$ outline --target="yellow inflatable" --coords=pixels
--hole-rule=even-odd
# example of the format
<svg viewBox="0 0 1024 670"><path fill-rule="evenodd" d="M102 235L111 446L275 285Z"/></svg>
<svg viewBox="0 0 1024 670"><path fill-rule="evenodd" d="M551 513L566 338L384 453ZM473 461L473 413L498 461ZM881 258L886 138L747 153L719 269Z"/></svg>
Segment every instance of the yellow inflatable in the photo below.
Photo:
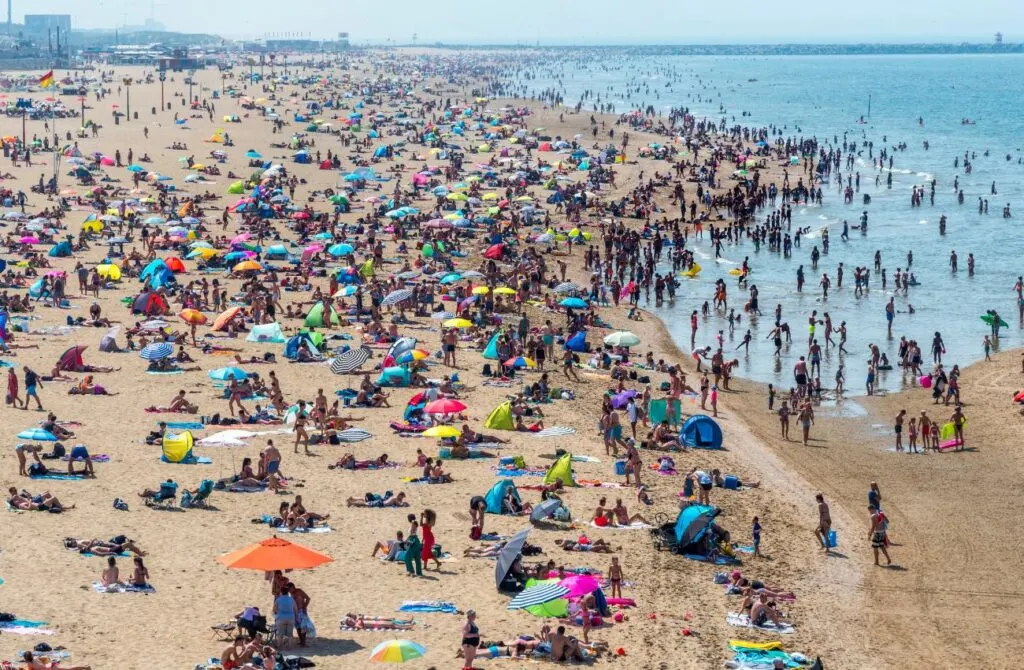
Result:
<svg viewBox="0 0 1024 670"><path fill-rule="evenodd" d="M685 277L694 278L702 271L702 267L698 264L694 263L690 269L681 272L680 274Z"/></svg>

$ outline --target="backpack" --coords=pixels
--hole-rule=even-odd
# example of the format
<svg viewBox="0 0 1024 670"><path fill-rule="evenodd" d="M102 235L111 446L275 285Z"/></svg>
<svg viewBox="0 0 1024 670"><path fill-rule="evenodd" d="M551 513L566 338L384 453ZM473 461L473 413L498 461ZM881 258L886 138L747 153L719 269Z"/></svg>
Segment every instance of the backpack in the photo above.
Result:
<svg viewBox="0 0 1024 670"><path fill-rule="evenodd" d="M49 472L48 468L44 465L40 463L32 463L29 467L28 472L30 477L35 476L40 476L45 475Z"/></svg>

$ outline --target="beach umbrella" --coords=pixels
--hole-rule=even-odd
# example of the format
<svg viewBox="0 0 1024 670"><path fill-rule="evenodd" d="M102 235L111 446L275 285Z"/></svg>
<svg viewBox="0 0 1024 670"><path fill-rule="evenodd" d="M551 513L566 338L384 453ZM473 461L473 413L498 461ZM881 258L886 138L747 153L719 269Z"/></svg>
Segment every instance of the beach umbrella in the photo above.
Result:
<svg viewBox="0 0 1024 670"><path fill-rule="evenodd" d="M519 356L508 359L504 363L505 367L520 368L532 368L536 367L536 362L528 357Z"/></svg>
<svg viewBox="0 0 1024 670"><path fill-rule="evenodd" d="M493 293L497 294L506 295L516 295L516 290L509 287L499 287L495 289L494 288Z"/></svg>
<svg viewBox="0 0 1024 670"><path fill-rule="evenodd" d="M458 400L450 398L442 398L427 404L424 408L424 412L428 414L455 414L463 411L467 409L466 405Z"/></svg>
<svg viewBox="0 0 1024 670"><path fill-rule="evenodd" d="M377 645L371 653L370 660L376 662L403 663L407 661L423 657L426 652L426 648L419 644L408 640L388 640Z"/></svg>
<svg viewBox="0 0 1024 670"><path fill-rule="evenodd" d="M156 342L148 345L141 350L139 356L145 360L154 361L164 359L174 354L174 348L170 343L164 342Z"/></svg>
<svg viewBox="0 0 1024 670"><path fill-rule="evenodd" d="M146 218L143 223L153 225L163 224L167 222L167 218L160 216L155 216L155 215Z"/></svg>
<svg viewBox="0 0 1024 670"><path fill-rule="evenodd" d="M32 245L39 244L40 240L33 236L24 236L19 239L20 244Z"/></svg>
<svg viewBox="0 0 1024 670"><path fill-rule="evenodd" d="M208 374L211 379L221 381L227 381L233 379L239 381L247 379L248 375L246 372L236 367L225 367L210 371Z"/></svg>
<svg viewBox="0 0 1024 670"><path fill-rule="evenodd" d="M245 569L269 572L284 570L309 569L333 561L331 557L309 548L274 536L256 544L221 556L216 561L231 569Z"/></svg>
<svg viewBox="0 0 1024 670"><path fill-rule="evenodd" d="M584 309L587 307L587 303L583 299L572 297L561 300L559 304L564 307L571 308L580 309Z"/></svg>
<svg viewBox="0 0 1024 670"><path fill-rule="evenodd" d="M413 291L409 289L400 289L390 293L382 300L381 304L386 306L400 303L412 297Z"/></svg>
<svg viewBox="0 0 1024 670"><path fill-rule="evenodd" d="M520 555L532 527L527 527L510 538L502 549L497 558L495 572L495 586L499 588L507 575L508 575L514 562Z"/></svg>
<svg viewBox="0 0 1024 670"><path fill-rule="evenodd" d="M258 159L263 157L259 152L250 149L250 150L246 152L245 157L252 159Z"/></svg>
<svg viewBox="0 0 1024 670"><path fill-rule="evenodd" d="M20 439L36 441L57 441L58 439L53 433L41 428L29 428L17 434L17 438Z"/></svg>
<svg viewBox="0 0 1024 670"><path fill-rule="evenodd" d="M490 292L489 287L485 286L477 286L472 289L472 295L485 295Z"/></svg>
<svg viewBox="0 0 1024 670"><path fill-rule="evenodd" d="M253 272L262 270L262 266L259 262L251 260L247 260L238 263L232 267L232 272Z"/></svg>
<svg viewBox="0 0 1024 670"><path fill-rule="evenodd" d="M400 273L396 275L397 279L408 280L414 279L420 275L420 271L412 270L414 271L409 271Z"/></svg>
<svg viewBox="0 0 1024 670"><path fill-rule="evenodd" d="M337 257L348 255L354 253L354 248L352 245L344 243L338 243L328 247L327 252L331 255Z"/></svg>
<svg viewBox="0 0 1024 670"><path fill-rule="evenodd" d="M207 323L207 317L201 312L195 309L189 308L182 311L179 316L183 321L190 324L201 325Z"/></svg>
<svg viewBox="0 0 1024 670"><path fill-rule="evenodd" d="M441 311L430 314L430 318L436 320L448 320L452 319L456 316L455 313L447 311Z"/></svg>
<svg viewBox="0 0 1024 670"><path fill-rule="evenodd" d="M399 363L409 363L426 359L430 356L429 352L421 349L413 349L401 353L395 360Z"/></svg>
<svg viewBox="0 0 1024 670"><path fill-rule="evenodd" d="M366 346L362 346L339 354L332 360L330 367L331 371L335 374L347 374L359 369L372 355L372 350Z"/></svg>
<svg viewBox="0 0 1024 670"><path fill-rule="evenodd" d="M559 284L553 289L555 293L562 294L578 293L583 291L582 287L579 286L572 282L564 282Z"/></svg>
<svg viewBox="0 0 1024 670"><path fill-rule="evenodd" d="M454 318L443 322L444 327L451 328L460 328L458 329L468 328L473 326L472 322L468 320L460 318Z"/></svg>
<svg viewBox="0 0 1024 670"><path fill-rule="evenodd" d="M540 605L555 600L566 597L570 590L559 583L543 583L527 589L518 594L507 606L508 609L524 609L531 606Z"/></svg>
<svg viewBox="0 0 1024 670"><path fill-rule="evenodd" d="M568 589L567 598L575 598L589 594L600 588L600 584L594 576L586 574L568 576L557 583L558 585Z"/></svg>
<svg viewBox="0 0 1024 670"><path fill-rule="evenodd" d="M457 438L462 435L461 431L453 426L445 425L436 425L438 426L433 426L422 433L423 436L437 438Z"/></svg>
<svg viewBox="0 0 1024 670"><path fill-rule="evenodd" d="M530 516L531 521L535 522L543 520L551 516L562 503L557 499L551 498L542 501L533 507Z"/></svg>
<svg viewBox="0 0 1024 670"><path fill-rule="evenodd" d="M359 290L357 286L348 285L340 288L332 297L336 298L341 297L347 297L356 294Z"/></svg>
<svg viewBox="0 0 1024 670"><path fill-rule="evenodd" d="M640 337L629 331L619 331L609 335L604 338L604 344L611 346L631 347L640 344Z"/></svg>

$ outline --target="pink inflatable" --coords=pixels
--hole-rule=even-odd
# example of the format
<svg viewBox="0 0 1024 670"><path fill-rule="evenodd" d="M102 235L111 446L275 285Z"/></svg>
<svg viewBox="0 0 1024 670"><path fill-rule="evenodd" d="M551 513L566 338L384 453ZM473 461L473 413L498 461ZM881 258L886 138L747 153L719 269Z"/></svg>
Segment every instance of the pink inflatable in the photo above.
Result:
<svg viewBox="0 0 1024 670"><path fill-rule="evenodd" d="M931 388L932 384L932 377L925 375L923 375L918 378L919 385L923 388Z"/></svg>

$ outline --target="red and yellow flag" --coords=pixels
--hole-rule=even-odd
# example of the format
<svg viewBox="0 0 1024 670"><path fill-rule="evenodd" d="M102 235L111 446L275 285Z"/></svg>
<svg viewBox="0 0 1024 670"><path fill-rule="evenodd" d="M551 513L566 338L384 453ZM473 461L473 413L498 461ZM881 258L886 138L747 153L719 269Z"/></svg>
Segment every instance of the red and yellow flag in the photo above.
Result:
<svg viewBox="0 0 1024 670"><path fill-rule="evenodd" d="M40 78L39 83L40 87L47 88L53 86L55 81L53 71L51 70Z"/></svg>

